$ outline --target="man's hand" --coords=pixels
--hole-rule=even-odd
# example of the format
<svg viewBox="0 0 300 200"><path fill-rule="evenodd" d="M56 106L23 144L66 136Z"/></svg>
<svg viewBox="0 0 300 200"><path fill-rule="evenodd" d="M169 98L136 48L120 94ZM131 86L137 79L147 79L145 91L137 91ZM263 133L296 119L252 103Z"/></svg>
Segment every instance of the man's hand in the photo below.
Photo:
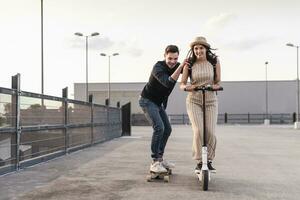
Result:
<svg viewBox="0 0 300 200"><path fill-rule="evenodd" d="M185 87L185 91L194 91L197 86L195 85L186 85Z"/></svg>
<svg viewBox="0 0 300 200"><path fill-rule="evenodd" d="M179 68L184 68L189 67L190 64L189 63L186 58L179 66Z"/></svg>

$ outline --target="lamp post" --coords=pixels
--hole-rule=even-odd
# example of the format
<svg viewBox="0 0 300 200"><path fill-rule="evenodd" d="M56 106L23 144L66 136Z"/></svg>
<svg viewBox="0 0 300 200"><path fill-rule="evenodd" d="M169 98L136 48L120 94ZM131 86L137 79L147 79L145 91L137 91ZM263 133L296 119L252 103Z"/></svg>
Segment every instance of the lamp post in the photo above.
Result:
<svg viewBox="0 0 300 200"><path fill-rule="evenodd" d="M43 27L44 29L43 22L43 0L41 0L41 94L44 94L44 52L43 37ZM42 101L42 106L44 102L43 103L43 98Z"/></svg>
<svg viewBox="0 0 300 200"><path fill-rule="evenodd" d="M295 47L297 50L297 78L296 82L297 86L297 101L296 106L297 104L296 117L296 121L294 125L295 130L296 129L299 129L300 128L299 117L299 73L298 60L299 60L298 58L299 46L295 45L291 43L287 43L286 45L290 47Z"/></svg>
<svg viewBox="0 0 300 200"><path fill-rule="evenodd" d="M91 37L99 35L99 33L97 32L95 32L89 35L83 35L83 34L79 32L75 32L77 33L73 33L77 36L81 37L85 37L86 49L86 100L88 103L88 38Z"/></svg>
<svg viewBox="0 0 300 200"><path fill-rule="evenodd" d="M118 53L114 53L110 55L108 55L104 53L100 53L101 56L108 56L108 63L109 61L108 66L108 107L110 104L110 57L112 56L116 56L120 54Z"/></svg>
<svg viewBox="0 0 300 200"><path fill-rule="evenodd" d="M266 125L269 125L270 124L270 120L268 116L268 86L267 71L267 67L268 63L266 60L265 64L265 68L266 84L266 91L265 95L266 93L266 99L265 97L266 103L266 117L264 121L265 126Z"/></svg>

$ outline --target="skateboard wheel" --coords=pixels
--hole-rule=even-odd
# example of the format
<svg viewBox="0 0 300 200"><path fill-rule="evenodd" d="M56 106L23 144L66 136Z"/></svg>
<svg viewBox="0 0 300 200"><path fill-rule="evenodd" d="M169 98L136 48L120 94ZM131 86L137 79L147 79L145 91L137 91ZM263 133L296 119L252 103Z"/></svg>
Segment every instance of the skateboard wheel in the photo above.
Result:
<svg viewBox="0 0 300 200"><path fill-rule="evenodd" d="M147 182L151 182L152 178L151 175L147 175L146 178Z"/></svg>
<svg viewBox="0 0 300 200"><path fill-rule="evenodd" d="M169 182L170 181L170 177L168 176L164 176L164 182Z"/></svg>

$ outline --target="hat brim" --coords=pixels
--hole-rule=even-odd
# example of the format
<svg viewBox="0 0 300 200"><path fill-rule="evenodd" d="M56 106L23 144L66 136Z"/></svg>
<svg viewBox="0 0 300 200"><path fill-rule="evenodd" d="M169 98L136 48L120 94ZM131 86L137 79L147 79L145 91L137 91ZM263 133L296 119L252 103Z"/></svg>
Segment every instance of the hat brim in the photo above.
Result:
<svg viewBox="0 0 300 200"><path fill-rule="evenodd" d="M191 43L190 42L190 46L191 48L196 45L202 45L207 47L210 48L210 44L207 43L202 41L195 41Z"/></svg>

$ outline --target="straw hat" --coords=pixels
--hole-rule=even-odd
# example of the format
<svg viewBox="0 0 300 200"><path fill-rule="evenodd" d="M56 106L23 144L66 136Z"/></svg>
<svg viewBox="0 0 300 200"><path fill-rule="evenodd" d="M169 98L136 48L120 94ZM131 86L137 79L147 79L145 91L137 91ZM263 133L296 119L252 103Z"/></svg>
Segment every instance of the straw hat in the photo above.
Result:
<svg viewBox="0 0 300 200"><path fill-rule="evenodd" d="M209 48L210 48L210 44L208 43L207 42L205 37L199 36L197 37L190 43L190 47L192 48L193 46L198 44L203 45Z"/></svg>

